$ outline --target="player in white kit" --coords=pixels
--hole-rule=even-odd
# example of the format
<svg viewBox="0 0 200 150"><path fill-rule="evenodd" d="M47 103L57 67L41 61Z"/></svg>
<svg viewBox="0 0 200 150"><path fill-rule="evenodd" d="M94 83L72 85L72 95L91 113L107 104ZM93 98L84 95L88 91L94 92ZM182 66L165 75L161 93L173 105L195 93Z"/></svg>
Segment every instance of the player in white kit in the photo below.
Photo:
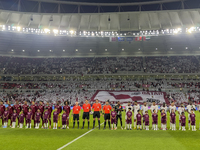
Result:
<svg viewBox="0 0 200 150"><path fill-rule="evenodd" d="M181 118L182 112L185 112L185 109L183 104L182 103L180 107L178 107L179 121L179 130L181 130Z"/></svg>
<svg viewBox="0 0 200 150"><path fill-rule="evenodd" d="M153 111L155 110L155 113L158 113L158 107L155 102L153 102L150 108L152 115L154 112ZM158 125L157 124L155 128L158 129ZM152 130L153 128L153 121L152 123Z"/></svg>
<svg viewBox="0 0 200 150"><path fill-rule="evenodd" d="M147 102L144 102L141 108L142 112L142 116L145 115L145 112L148 111L148 107L146 103ZM143 128L144 130L145 128L145 122L144 121L145 121L143 117Z"/></svg>
<svg viewBox="0 0 200 150"><path fill-rule="evenodd" d="M133 110L133 106L131 106L131 102L129 101L127 106L125 108L125 128L123 129L126 129L126 125L127 115L126 114L129 110L130 107L132 112Z"/></svg>
<svg viewBox="0 0 200 150"><path fill-rule="evenodd" d="M140 110L140 106L137 102L136 100L133 107L134 113L134 129L136 129L136 115L138 114L138 110Z"/></svg>
<svg viewBox="0 0 200 150"><path fill-rule="evenodd" d="M171 115L172 109L173 109L175 113L176 111L176 107L174 103L173 101L169 107L169 111ZM170 131L172 127L171 119L170 117Z"/></svg>
<svg viewBox="0 0 200 150"><path fill-rule="evenodd" d="M188 107L187 105L188 118L188 126L190 131L191 120L190 122L190 117L191 111L192 109L196 110L195 104L194 106L190 100Z"/></svg>
<svg viewBox="0 0 200 150"><path fill-rule="evenodd" d="M166 106L165 102L164 102L160 109L161 113L163 109L166 114L167 114L168 107ZM163 129L163 125L161 121L161 129Z"/></svg>

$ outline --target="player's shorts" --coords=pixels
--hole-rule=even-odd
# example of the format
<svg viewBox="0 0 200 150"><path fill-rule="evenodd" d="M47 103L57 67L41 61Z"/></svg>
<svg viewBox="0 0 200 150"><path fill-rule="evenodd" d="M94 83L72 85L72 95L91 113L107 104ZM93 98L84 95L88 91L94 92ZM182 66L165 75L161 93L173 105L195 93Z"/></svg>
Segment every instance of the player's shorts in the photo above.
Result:
<svg viewBox="0 0 200 150"><path fill-rule="evenodd" d="M116 124L116 118L114 119L111 118L111 124L114 124L112 123Z"/></svg>
<svg viewBox="0 0 200 150"><path fill-rule="evenodd" d="M83 116L82 119L89 119L89 112L83 112Z"/></svg>
<svg viewBox="0 0 200 150"><path fill-rule="evenodd" d="M110 114L104 114L104 120L110 120Z"/></svg>
<svg viewBox="0 0 200 150"><path fill-rule="evenodd" d="M181 123L181 126L185 126L185 123Z"/></svg>
<svg viewBox="0 0 200 150"><path fill-rule="evenodd" d="M121 114L116 116L116 120L118 121L118 119L122 120L122 115Z"/></svg>
<svg viewBox="0 0 200 150"><path fill-rule="evenodd" d="M175 124L176 122L175 118L174 120L173 118L171 121L172 124Z"/></svg>
<svg viewBox="0 0 200 150"><path fill-rule="evenodd" d="M48 123L48 119L46 117L44 120L44 123Z"/></svg>
<svg viewBox="0 0 200 150"><path fill-rule="evenodd" d="M132 124L132 119L128 120L127 118L126 123L128 124Z"/></svg>
<svg viewBox="0 0 200 150"><path fill-rule="evenodd" d="M164 124L166 124L166 119L161 119L161 123Z"/></svg>
<svg viewBox="0 0 200 150"><path fill-rule="evenodd" d="M194 126L195 125L195 121L191 121L191 125Z"/></svg>
<svg viewBox="0 0 200 150"><path fill-rule="evenodd" d="M73 117L74 122L75 120L79 120L79 114L74 114Z"/></svg>
<svg viewBox="0 0 200 150"><path fill-rule="evenodd" d="M6 118L4 118L4 122L8 122L8 117Z"/></svg>
<svg viewBox="0 0 200 150"><path fill-rule="evenodd" d="M145 126L149 126L149 121L146 121L145 124Z"/></svg>
<svg viewBox="0 0 200 150"><path fill-rule="evenodd" d="M27 119L26 121L27 123L31 123L31 119Z"/></svg>
<svg viewBox="0 0 200 150"><path fill-rule="evenodd" d="M158 121L157 120L153 120L152 124L158 124Z"/></svg>
<svg viewBox="0 0 200 150"><path fill-rule="evenodd" d="M138 114L134 113L134 120L138 119L136 117L136 115Z"/></svg>
<svg viewBox="0 0 200 150"><path fill-rule="evenodd" d="M137 125L141 125L141 121L137 121Z"/></svg>
<svg viewBox="0 0 200 150"><path fill-rule="evenodd" d="M20 119L19 122L19 123L24 124L24 119Z"/></svg>
<svg viewBox="0 0 200 150"><path fill-rule="evenodd" d="M36 123L40 123L40 119L36 119L35 122Z"/></svg>
<svg viewBox="0 0 200 150"><path fill-rule="evenodd" d="M98 111L94 111L93 116L93 118L100 118L100 112Z"/></svg>
<svg viewBox="0 0 200 150"><path fill-rule="evenodd" d="M62 125L66 125L66 120L64 121L62 121Z"/></svg>
<svg viewBox="0 0 200 150"><path fill-rule="evenodd" d="M56 123L58 122L58 118L53 118L53 122Z"/></svg>

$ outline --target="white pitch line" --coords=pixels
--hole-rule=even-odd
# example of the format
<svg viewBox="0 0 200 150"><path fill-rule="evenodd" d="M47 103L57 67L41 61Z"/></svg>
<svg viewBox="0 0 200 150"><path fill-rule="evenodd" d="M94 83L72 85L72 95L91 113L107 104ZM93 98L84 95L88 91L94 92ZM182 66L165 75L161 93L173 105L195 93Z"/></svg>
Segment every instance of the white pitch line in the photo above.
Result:
<svg viewBox="0 0 200 150"><path fill-rule="evenodd" d="M57 149L57 150L61 150L71 144L76 141L82 137L86 135L95 129L92 129L82 135L73 140L65 145ZM103 123L104 125L104 121L101 125L100 123L100 127Z"/></svg>

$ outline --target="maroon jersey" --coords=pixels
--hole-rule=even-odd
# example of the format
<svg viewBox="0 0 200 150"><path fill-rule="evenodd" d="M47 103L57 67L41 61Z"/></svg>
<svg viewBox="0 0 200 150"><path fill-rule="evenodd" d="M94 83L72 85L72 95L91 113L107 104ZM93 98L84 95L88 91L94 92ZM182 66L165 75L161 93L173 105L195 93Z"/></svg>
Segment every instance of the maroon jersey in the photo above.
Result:
<svg viewBox="0 0 200 150"><path fill-rule="evenodd" d="M116 118L117 114L117 112L116 111L112 111L111 113L111 117L114 118Z"/></svg>
<svg viewBox="0 0 200 150"><path fill-rule="evenodd" d="M9 112L9 115L12 115L13 113L13 107L11 105L7 107Z"/></svg>
<svg viewBox="0 0 200 150"><path fill-rule="evenodd" d="M53 106L49 105L45 107L48 109L49 115L51 115L52 111L52 107Z"/></svg>
<svg viewBox="0 0 200 150"><path fill-rule="evenodd" d="M176 114L174 113L172 113L170 114L171 120L175 120L176 116Z"/></svg>
<svg viewBox="0 0 200 150"><path fill-rule="evenodd" d="M191 121L195 121L195 116L196 118L195 114L190 114L190 119Z"/></svg>
<svg viewBox="0 0 200 150"><path fill-rule="evenodd" d="M62 117L62 121L66 121L68 116L67 113L63 113Z"/></svg>
<svg viewBox="0 0 200 150"><path fill-rule="evenodd" d="M63 108L63 110L65 110L67 115L69 116L70 112L70 106L66 105L68 106L65 105Z"/></svg>
<svg viewBox="0 0 200 150"><path fill-rule="evenodd" d="M138 113L136 116L137 120L137 121L141 121L142 116L140 116L142 115Z"/></svg>
<svg viewBox="0 0 200 150"><path fill-rule="evenodd" d="M25 114L20 114L19 117L19 121L20 123L24 123Z"/></svg>
<svg viewBox="0 0 200 150"><path fill-rule="evenodd" d="M40 105L39 104L38 109L40 109L40 111L43 115L44 109L44 105Z"/></svg>
<svg viewBox="0 0 200 150"><path fill-rule="evenodd" d="M44 112L43 117L44 119L48 119L49 118L49 114L48 110Z"/></svg>
<svg viewBox="0 0 200 150"><path fill-rule="evenodd" d="M30 107L32 111L32 114L35 114L37 110L37 106L35 105L31 105Z"/></svg>
<svg viewBox="0 0 200 150"><path fill-rule="evenodd" d="M16 119L18 115L17 113L13 113L12 116L12 121L15 122L16 122Z"/></svg>
<svg viewBox="0 0 200 150"><path fill-rule="evenodd" d="M55 108L57 108L57 112L60 114L62 111L62 107L60 105L56 105Z"/></svg>
<svg viewBox="0 0 200 150"><path fill-rule="evenodd" d="M145 122L149 122L149 116L150 115L147 114L143 115L143 117Z"/></svg>
<svg viewBox="0 0 200 150"><path fill-rule="evenodd" d="M158 117L159 116L155 113L152 114L152 119L153 121L157 121Z"/></svg>
<svg viewBox="0 0 200 150"><path fill-rule="evenodd" d="M181 116L180 120L181 118L181 123L185 123L186 121L186 117L184 116L185 115Z"/></svg>
<svg viewBox="0 0 200 150"><path fill-rule="evenodd" d="M17 115L18 113L18 116L21 111L21 106L19 104L17 105L18 104L14 105L14 110L15 108Z"/></svg>
<svg viewBox="0 0 200 150"><path fill-rule="evenodd" d="M9 112L10 111L4 111L3 116L4 118L8 118Z"/></svg>
<svg viewBox="0 0 200 150"><path fill-rule="evenodd" d="M27 112L26 119L31 119L32 113L33 112Z"/></svg>
<svg viewBox="0 0 200 150"><path fill-rule="evenodd" d="M128 119L129 117L131 120L132 114L131 110L130 112L129 110L126 114Z"/></svg>
<svg viewBox="0 0 200 150"><path fill-rule="evenodd" d="M26 106L25 103L22 107L23 110L25 114L27 114L29 107L26 103Z"/></svg>
<svg viewBox="0 0 200 150"><path fill-rule="evenodd" d="M4 105L0 105L0 116L3 115L5 110L5 106Z"/></svg>
<svg viewBox="0 0 200 150"><path fill-rule="evenodd" d="M58 119L59 112L58 111L54 111L53 115L53 119L56 120Z"/></svg>
<svg viewBox="0 0 200 150"><path fill-rule="evenodd" d="M40 120L41 117L41 113L40 112L36 112L35 115L36 120Z"/></svg>
<svg viewBox="0 0 200 150"><path fill-rule="evenodd" d="M166 113L161 113L161 120L166 120ZM163 115L165 116L162 116Z"/></svg>

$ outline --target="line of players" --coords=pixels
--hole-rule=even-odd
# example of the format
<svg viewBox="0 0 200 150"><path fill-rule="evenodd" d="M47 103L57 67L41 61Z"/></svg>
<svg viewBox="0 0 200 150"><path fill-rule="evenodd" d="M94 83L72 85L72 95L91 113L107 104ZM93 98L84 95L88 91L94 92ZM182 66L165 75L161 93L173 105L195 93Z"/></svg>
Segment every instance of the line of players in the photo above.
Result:
<svg viewBox="0 0 200 150"><path fill-rule="evenodd" d="M51 128L51 124L52 106L48 103L44 106L42 100L37 107L33 101L30 108L25 100L24 105L20 106L17 100L16 103L13 107L8 103L8 107L5 108L2 101L0 103L0 116L2 120L2 124L5 129L10 118L10 127L15 128L17 119L18 121L18 127L23 128L24 119L26 123L26 128L31 128L31 120L35 121L34 122L34 126L37 130L40 124L40 120L42 120L42 128ZM92 108L88 101L87 99L83 105L83 125L82 130L85 124L85 119L87 119L88 125L88 130L90 125L89 118L91 113L93 112L93 129L95 126L96 117L98 121L99 128L100 130L100 116L103 115L104 119L104 130L106 127L107 121L110 129L117 129L118 118L120 119L121 129L123 129L122 124L122 113L123 109L119 101L113 109L109 104L109 101L107 101L102 110L101 105L97 99L95 104L94 102ZM137 129L142 129L142 123L143 125L143 129L149 130L149 122L148 107L145 101L140 110L140 105L135 102L134 106L131 106L131 103L129 102L125 109L126 114L125 117L125 128L132 130L132 116L134 111L134 129L136 129L136 123L137 125ZM62 120L62 128L64 129L69 128L69 123L70 107L66 101L65 106L61 107L58 101L56 106L55 104L55 111L53 111L53 129L57 129L61 125L60 120ZM196 130L195 123L195 116L194 112L195 106L191 103L187 106L188 118L188 125L190 131L190 123L192 126L192 130L194 131ZM158 130L158 107L154 101L150 109L152 114L152 130ZM176 117L175 110L176 112L176 107L173 102L169 107L170 117L170 129L176 130ZM186 118L184 114L185 110L182 104L178 109L179 119L179 131L182 127L183 132L185 130ZM167 116L168 107L164 103L161 109L161 129L166 130ZM73 108L72 114L73 118L73 129L75 126L75 122L77 119L77 124L79 129L79 119L81 107L78 105L78 101ZM61 114L62 110L64 112Z"/></svg>

